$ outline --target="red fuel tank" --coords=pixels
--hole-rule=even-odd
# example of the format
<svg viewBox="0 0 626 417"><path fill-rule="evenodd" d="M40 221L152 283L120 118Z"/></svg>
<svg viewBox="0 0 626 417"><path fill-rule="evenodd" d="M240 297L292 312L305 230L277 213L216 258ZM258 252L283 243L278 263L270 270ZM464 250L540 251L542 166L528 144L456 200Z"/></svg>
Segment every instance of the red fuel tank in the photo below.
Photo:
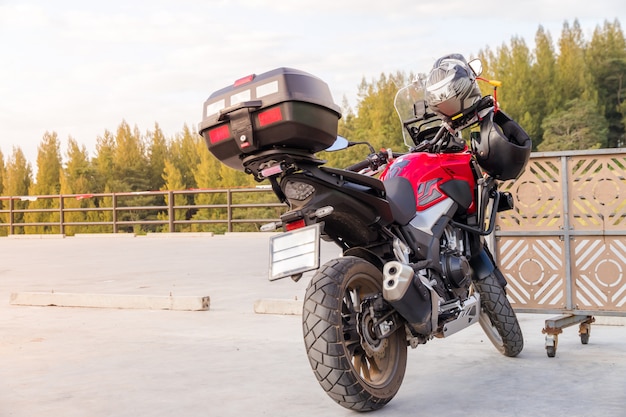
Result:
<svg viewBox="0 0 626 417"><path fill-rule="evenodd" d="M475 212L475 194L476 182L475 175L472 169L472 156L470 152L452 153L435 153L417 152L403 155L393 161L381 175L380 179L384 181L388 178L399 176L405 177L411 182L416 196L417 206L417 211L422 211L450 197L456 201L463 201L468 214Z"/></svg>

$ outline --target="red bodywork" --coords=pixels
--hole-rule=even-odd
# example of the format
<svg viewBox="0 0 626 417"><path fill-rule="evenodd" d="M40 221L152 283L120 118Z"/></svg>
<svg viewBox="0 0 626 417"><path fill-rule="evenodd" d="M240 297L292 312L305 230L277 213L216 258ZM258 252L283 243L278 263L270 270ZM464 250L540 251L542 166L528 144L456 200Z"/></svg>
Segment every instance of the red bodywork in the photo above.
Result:
<svg viewBox="0 0 626 417"><path fill-rule="evenodd" d="M393 161L379 177L383 181L387 178L398 176L406 177L411 183L416 196L417 206L417 211L422 211L448 198L445 192L441 189L441 185L450 180L462 180L469 184L472 196L475 196L475 178L471 164L472 154L468 151L457 153L431 153L421 152L406 154ZM475 198L467 211L469 215L476 211Z"/></svg>

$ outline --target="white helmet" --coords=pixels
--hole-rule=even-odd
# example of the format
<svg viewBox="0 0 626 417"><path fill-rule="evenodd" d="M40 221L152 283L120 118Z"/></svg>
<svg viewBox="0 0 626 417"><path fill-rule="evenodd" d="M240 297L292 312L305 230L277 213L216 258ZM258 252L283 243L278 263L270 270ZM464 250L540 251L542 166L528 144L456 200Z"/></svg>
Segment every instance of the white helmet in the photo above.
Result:
<svg viewBox="0 0 626 417"><path fill-rule="evenodd" d="M465 59L461 54L451 54L440 58L436 61L426 80L426 92L425 96L428 106L436 113L445 119L449 119L458 114L463 112L477 102L482 96L476 81L476 76Z"/></svg>

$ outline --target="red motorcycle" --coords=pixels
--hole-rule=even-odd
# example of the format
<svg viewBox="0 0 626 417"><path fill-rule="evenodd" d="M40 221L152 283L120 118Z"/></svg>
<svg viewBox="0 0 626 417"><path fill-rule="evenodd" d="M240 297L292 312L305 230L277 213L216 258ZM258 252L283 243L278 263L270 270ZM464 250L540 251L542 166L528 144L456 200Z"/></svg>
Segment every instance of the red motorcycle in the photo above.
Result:
<svg viewBox="0 0 626 417"><path fill-rule="evenodd" d="M290 277L297 281L304 272L315 270L305 295L302 320L305 345L311 367L322 388L337 403L352 410L367 411L381 408L397 394L405 373L408 346L414 348L436 338L445 338L478 322L494 345L504 355L514 357L523 349L523 334L505 293L506 282L483 240L494 230L496 212L513 208L512 195L498 191L498 181L517 178L528 161L532 143L522 128L499 109L493 96L482 97L476 82L481 71L478 60L468 64L462 56L454 54L438 59L431 71L397 93L395 103L409 151L400 155L389 150L370 153L366 160L346 169L330 168L314 154L356 145L336 136L340 113L325 82L307 73L286 67L244 78L212 94L206 102L199 129L211 151L221 162L271 184L275 195L290 208L277 223L264 226L265 230L282 227L285 231L270 238L270 280ZM320 238L338 244L343 255L320 266ZM474 127L469 148L461 136L462 130Z"/></svg>

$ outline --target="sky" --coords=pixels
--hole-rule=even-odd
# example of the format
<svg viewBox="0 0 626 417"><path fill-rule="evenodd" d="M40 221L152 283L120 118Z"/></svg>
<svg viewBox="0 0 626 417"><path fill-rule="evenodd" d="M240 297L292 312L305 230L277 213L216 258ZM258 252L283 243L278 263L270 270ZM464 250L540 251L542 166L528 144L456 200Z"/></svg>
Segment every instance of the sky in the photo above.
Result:
<svg viewBox="0 0 626 417"><path fill-rule="evenodd" d="M35 171L38 147L45 132L56 132L59 136L63 161L69 136L86 147L91 157L95 156L97 138L107 130L114 132L123 120L144 133L158 125L168 138L181 133L185 124L195 131L201 118L202 104L210 94L249 74L257 74L279 67L291 67L312 73L328 83L336 103L341 105L345 97L352 106L356 104L358 87L363 79L369 82L391 72L427 72L436 58L455 51L469 57L486 48L494 50L520 36L532 50L539 25L549 32L556 47L564 23L578 20L588 41L594 29L608 21L626 25L626 0L495 0L476 1L446 0L156 0L146 1L120 0L95 1L83 0L0 0L0 148L6 161L19 146Z"/></svg>

